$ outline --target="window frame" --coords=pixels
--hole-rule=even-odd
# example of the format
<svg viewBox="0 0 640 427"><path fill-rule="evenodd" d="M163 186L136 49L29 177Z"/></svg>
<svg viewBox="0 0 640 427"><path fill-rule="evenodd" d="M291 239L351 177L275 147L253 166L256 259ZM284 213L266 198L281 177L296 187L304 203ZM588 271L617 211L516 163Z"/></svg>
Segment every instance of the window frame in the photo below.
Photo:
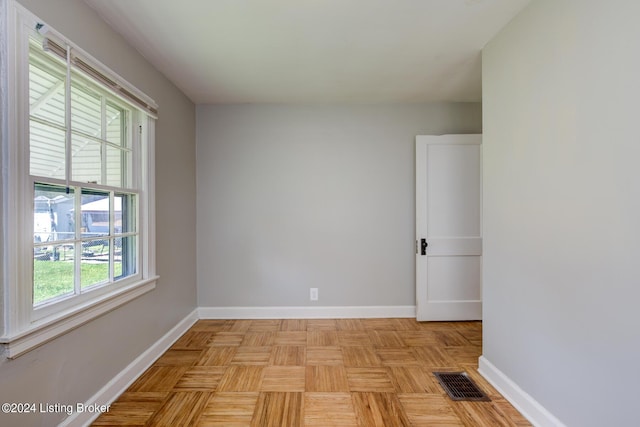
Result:
<svg viewBox="0 0 640 427"><path fill-rule="evenodd" d="M33 214L34 210L34 182L61 184L61 180L35 178L30 175L29 162L29 36L44 22L13 0L0 1L0 30L6 41L0 48L4 60L0 59L0 73L3 89L0 93L2 115L0 119L2 151L0 155L4 172L2 179L2 254L1 265L3 315L1 320L0 339L6 357L14 358L154 289L158 278L155 267L155 115L139 107L108 88L98 80L80 71L75 71L126 105L132 105L139 119L138 123L131 122L139 132L132 132L139 141L138 163L133 166L139 181L135 189L121 187L121 193L138 193L137 215L138 219L138 271L134 277L112 282L56 303L34 307L32 274L33 262ZM87 64L107 76L154 111L157 107L153 100L53 29L46 27L46 36L69 46ZM82 187L82 183L69 181L69 185ZM104 186L109 192L115 188Z"/></svg>

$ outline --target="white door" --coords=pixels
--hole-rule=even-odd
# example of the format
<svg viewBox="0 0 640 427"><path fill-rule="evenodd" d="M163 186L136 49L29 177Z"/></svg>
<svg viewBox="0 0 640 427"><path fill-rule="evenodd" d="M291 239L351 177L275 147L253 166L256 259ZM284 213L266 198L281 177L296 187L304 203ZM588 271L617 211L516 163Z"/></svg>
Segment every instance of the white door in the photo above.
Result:
<svg viewBox="0 0 640 427"><path fill-rule="evenodd" d="M477 320L482 319L481 284L481 263L482 247L481 224L481 135L416 136L416 293L417 319L436 321Z"/></svg>

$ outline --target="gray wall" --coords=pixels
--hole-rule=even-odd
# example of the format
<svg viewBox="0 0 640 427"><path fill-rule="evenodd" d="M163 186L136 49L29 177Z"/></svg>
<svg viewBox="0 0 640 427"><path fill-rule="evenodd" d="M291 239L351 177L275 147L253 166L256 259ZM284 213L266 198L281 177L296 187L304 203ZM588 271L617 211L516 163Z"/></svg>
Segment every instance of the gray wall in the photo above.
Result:
<svg viewBox="0 0 640 427"><path fill-rule="evenodd" d="M318 306L398 306L415 304L414 224L415 220L415 136L419 134L481 133L481 104L454 104L351 106L285 106L273 105L197 106L198 303L200 307L308 306L310 286L319 288Z"/></svg>
<svg viewBox="0 0 640 427"><path fill-rule="evenodd" d="M538 0L533 2L483 50L484 172L484 356L524 390L568 426L613 426L636 425L640 351L640 331L638 322L640 239L640 200L638 102L640 95L639 2L621 0L603 1Z"/></svg>
<svg viewBox="0 0 640 427"><path fill-rule="evenodd" d="M156 100L160 110L157 126L156 152L157 270L161 277L155 290L51 342L16 359L0 361L0 402L32 402L69 403L84 402L196 307L195 220L195 107L182 93L148 63L119 36L112 31L86 4L79 0L19 0L23 5L113 70ZM62 419L61 414L12 417L0 414L0 425L54 425Z"/></svg>

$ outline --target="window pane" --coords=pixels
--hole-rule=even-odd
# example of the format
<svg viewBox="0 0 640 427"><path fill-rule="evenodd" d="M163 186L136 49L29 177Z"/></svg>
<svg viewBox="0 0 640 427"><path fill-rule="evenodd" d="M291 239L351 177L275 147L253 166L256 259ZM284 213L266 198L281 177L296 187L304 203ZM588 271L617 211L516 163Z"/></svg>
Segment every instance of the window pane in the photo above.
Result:
<svg viewBox="0 0 640 427"><path fill-rule="evenodd" d="M29 65L29 93L30 115L55 124L60 126L64 126L65 120L65 91L66 65L62 63L50 56L43 53L41 46L33 40L30 46Z"/></svg>
<svg viewBox="0 0 640 427"><path fill-rule="evenodd" d="M82 221L81 228L82 237L96 237L109 235L109 221L110 205L109 194L105 192L95 191L83 189L81 199L81 217Z"/></svg>
<svg viewBox="0 0 640 427"><path fill-rule="evenodd" d="M101 144L88 138L77 135L72 135L72 179L75 181L91 183L101 183Z"/></svg>
<svg viewBox="0 0 640 427"><path fill-rule="evenodd" d="M136 195L131 194L117 193L114 198L115 221L114 228L115 233L135 233L137 230L136 220L137 218L136 214L137 210L136 201Z"/></svg>
<svg viewBox="0 0 640 427"><path fill-rule="evenodd" d="M37 247L34 256L34 268L33 275L34 281L33 292L33 303L36 305L61 296L72 294L74 291L74 271L73 250L66 245L55 245L57 246Z"/></svg>
<svg viewBox="0 0 640 427"><path fill-rule="evenodd" d="M137 274L137 236L130 236L126 237L115 238L114 257L114 279L120 279Z"/></svg>
<svg viewBox="0 0 640 427"><path fill-rule="evenodd" d="M34 231L33 240L36 244L40 243L63 240L70 240L75 238L74 207L74 189L70 188L68 194L66 188L52 185L36 183L34 191Z"/></svg>
<svg viewBox="0 0 640 427"><path fill-rule="evenodd" d="M122 146L127 147L125 133L125 121L126 115L124 110L111 104L107 104L106 111L106 119L107 127L106 138L108 142Z"/></svg>
<svg viewBox="0 0 640 427"><path fill-rule="evenodd" d="M74 261L74 244L70 242L65 244L48 245L44 244L38 244L34 245L34 259L41 261Z"/></svg>
<svg viewBox="0 0 640 427"><path fill-rule="evenodd" d="M81 288L89 287L97 284L109 282L109 245L110 243L108 239L95 239L82 242L81 275Z"/></svg>
<svg viewBox="0 0 640 427"><path fill-rule="evenodd" d="M131 175L129 166L131 163L131 152L119 149L111 146L107 146L107 163L106 167L107 177L107 185L127 188L131 187Z"/></svg>
<svg viewBox="0 0 640 427"><path fill-rule="evenodd" d="M36 176L48 177L64 179L65 175L65 132L61 130L45 124L31 120L30 125L30 174Z"/></svg>
<svg viewBox="0 0 640 427"><path fill-rule="evenodd" d="M80 87L76 84L72 84L71 95L71 127L74 132L79 132L97 138L102 138L101 130L102 116L101 97L84 88Z"/></svg>

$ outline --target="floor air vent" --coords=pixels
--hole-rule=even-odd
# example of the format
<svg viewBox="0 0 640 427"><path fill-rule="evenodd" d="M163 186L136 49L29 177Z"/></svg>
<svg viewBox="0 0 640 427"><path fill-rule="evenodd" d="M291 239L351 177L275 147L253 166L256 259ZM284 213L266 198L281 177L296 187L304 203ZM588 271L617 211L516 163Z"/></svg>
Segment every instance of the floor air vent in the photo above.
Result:
<svg viewBox="0 0 640 427"><path fill-rule="evenodd" d="M465 400L470 401L490 401L489 397L482 391L475 384L468 376L467 372L435 372L433 373L452 400L461 401Z"/></svg>

